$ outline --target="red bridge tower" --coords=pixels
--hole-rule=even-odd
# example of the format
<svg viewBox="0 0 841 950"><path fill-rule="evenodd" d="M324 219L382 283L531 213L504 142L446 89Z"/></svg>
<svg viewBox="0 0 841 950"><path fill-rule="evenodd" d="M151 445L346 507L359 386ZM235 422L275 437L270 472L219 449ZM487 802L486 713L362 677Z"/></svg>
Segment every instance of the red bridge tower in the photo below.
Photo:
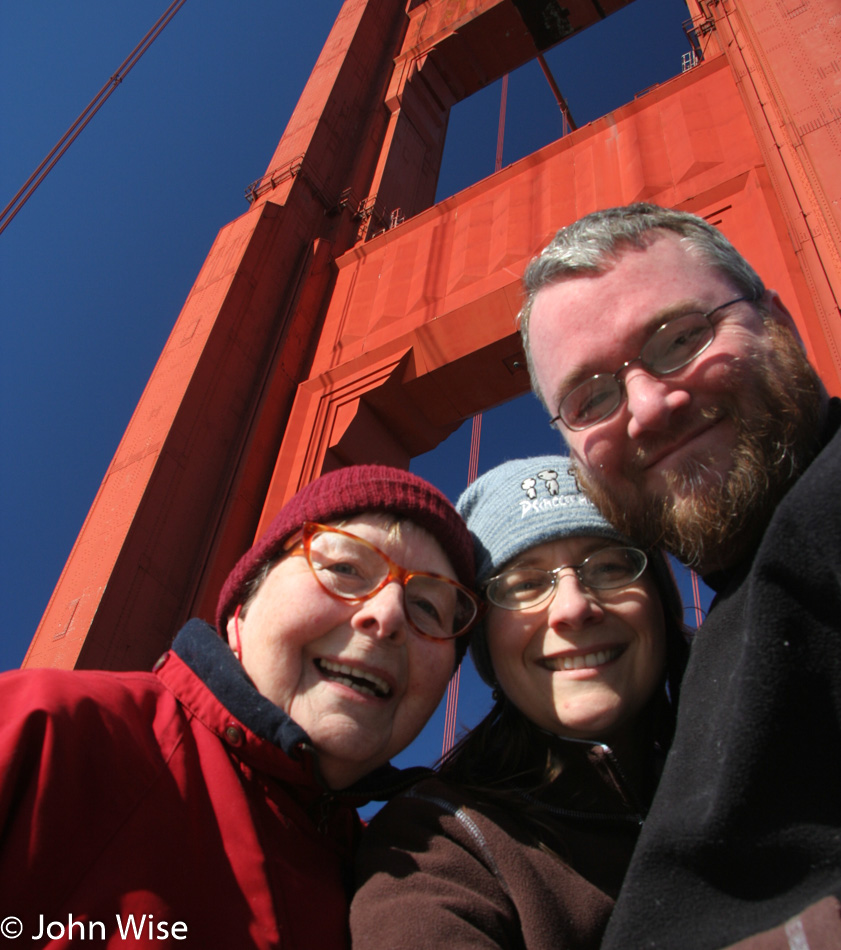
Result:
<svg viewBox="0 0 841 950"><path fill-rule="evenodd" d="M703 63L436 206L433 200L450 107L626 2L616 0L346 0L265 175L250 188L250 209L220 231L171 334L89 513L23 664L133 669L149 667L189 615L212 617L219 586L234 561L290 494L325 470L352 462L379 461L400 465L435 446L463 420L528 389L514 326L522 269L560 226L593 209L642 199L699 213L721 227L792 307L813 360L834 393L841 390L841 57L837 17L823 0L688 0Z"/></svg>

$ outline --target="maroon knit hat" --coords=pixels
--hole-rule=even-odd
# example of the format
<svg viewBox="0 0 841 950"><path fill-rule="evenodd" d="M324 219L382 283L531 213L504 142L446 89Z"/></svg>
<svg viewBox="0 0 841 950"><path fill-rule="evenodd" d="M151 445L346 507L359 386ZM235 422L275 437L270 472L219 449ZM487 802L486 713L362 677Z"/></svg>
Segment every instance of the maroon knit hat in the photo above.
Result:
<svg viewBox="0 0 841 950"><path fill-rule="evenodd" d="M449 559L460 583L471 589L474 579L473 545L465 524L445 495L427 481L405 470L379 465L359 465L343 468L326 474L303 488L284 505L260 539L243 555L227 578L218 601L216 623L218 632L225 638L227 618L245 598L248 586L263 566L281 552L285 543L306 521L327 522L369 512L388 512L418 525L434 537Z"/></svg>

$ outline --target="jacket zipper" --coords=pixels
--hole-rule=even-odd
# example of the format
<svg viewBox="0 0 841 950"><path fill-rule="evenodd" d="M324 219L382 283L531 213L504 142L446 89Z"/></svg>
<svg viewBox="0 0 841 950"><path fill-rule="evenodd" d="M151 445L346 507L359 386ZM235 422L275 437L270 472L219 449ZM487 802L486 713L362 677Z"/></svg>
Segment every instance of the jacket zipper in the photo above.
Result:
<svg viewBox="0 0 841 950"><path fill-rule="evenodd" d="M627 813L610 813L575 810L553 805L535 797L529 793L520 791L519 793L525 800L544 808L554 814L579 820L605 820L636 823L641 828L644 823L644 810L612 748L603 743L563 736L564 741L601 749L604 755L604 760L614 779L622 791L633 810Z"/></svg>

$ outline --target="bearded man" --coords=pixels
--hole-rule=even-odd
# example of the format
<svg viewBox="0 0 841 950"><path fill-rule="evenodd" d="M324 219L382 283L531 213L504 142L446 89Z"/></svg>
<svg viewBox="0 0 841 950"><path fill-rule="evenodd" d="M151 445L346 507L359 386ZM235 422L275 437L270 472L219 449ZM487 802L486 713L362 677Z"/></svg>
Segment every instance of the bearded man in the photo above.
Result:
<svg viewBox="0 0 841 950"><path fill-rule="evenodd" d="M563 229L526 271L521 327L533 385L569 447L576 478L619 530L645 547L662 545L700 573L717 594L707 618L697 633L681 696L676 739L604 943L604 948L686 950L732 946L763 950L841 947L841 543L841 401L830 398L806 358L787 308L722 234L699 218L646 203L596 212Z"/></svg>

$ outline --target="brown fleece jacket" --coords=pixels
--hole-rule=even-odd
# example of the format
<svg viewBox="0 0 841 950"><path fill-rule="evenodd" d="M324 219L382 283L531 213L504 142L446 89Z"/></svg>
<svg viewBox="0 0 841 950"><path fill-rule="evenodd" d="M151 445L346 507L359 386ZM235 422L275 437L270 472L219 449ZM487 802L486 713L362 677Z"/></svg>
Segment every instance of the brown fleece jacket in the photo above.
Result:
<svg viewBox="0 0 841 950"><path fill-rule="evenodd" d="M527 799L508 808L482 803L466 791L437 778L426 780L387 805L364 833L357 863L357 891L351 911L353 950L423 950L427 948L503 948L515 950L595 950L600 941L639 831L642 817L623 791L623 784L610 763L612 753L598 744L572 756L560 780L541 799L538 824L524 817Z"/></svg>

